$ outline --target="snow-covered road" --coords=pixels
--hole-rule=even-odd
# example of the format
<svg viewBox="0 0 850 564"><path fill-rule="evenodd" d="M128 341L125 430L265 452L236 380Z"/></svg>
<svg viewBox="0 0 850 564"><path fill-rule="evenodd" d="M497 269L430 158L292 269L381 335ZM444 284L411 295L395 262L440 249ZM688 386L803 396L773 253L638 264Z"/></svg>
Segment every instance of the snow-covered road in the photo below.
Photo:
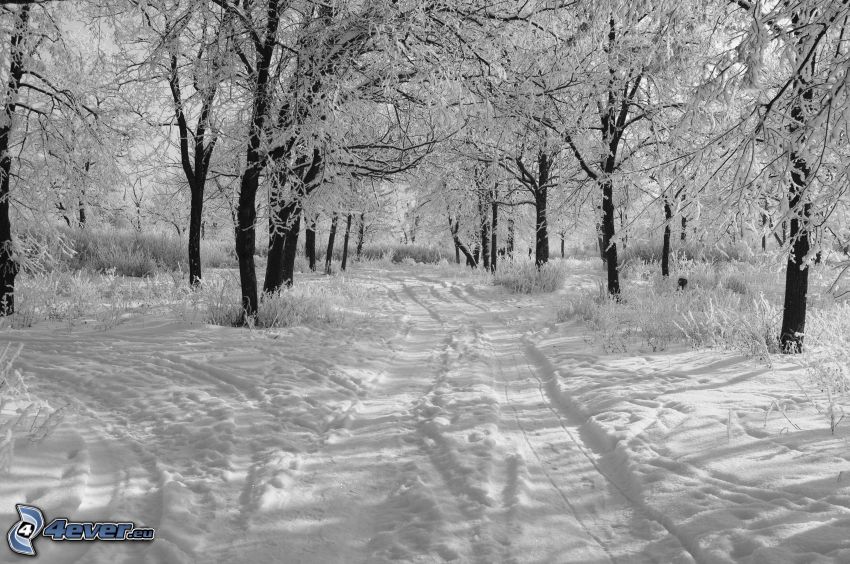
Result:
<svg viewBox="0 0 850 564"><path fill-rule="evenodd" d="M60 563L197 562L373 563L378 562L841 562L850 560L850 495L846 439L815 427L801 400L777 383L782 375L719 353L680 352L604 357L579 322L555 325L554 309L565 295L594 284L592 272L578 272L560 294L527 297L465 280L443 280L423 267L361 267L351 277L369 288L368 307L340 328L298 328L269 332L187 324L165 317L143 316L106 331L50 328L2 332L0 341L25 345L17 364L35 393L63 411L60 425L42 437L37 431L46 416L32 411L15 445L12 468L0 477L0 523L14 523L14 503L37 504L51 517L69 516L78 521L128 519L157 529L157 540L150 544L64 543L39 542L40 561ZM17 561L8 551L0 550L0 561Z"/></svg>

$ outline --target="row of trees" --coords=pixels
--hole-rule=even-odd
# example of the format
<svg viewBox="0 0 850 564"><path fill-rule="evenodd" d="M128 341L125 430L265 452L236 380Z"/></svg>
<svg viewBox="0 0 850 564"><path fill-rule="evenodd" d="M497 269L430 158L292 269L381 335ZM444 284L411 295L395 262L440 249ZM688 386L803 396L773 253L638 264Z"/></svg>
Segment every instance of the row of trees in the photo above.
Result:
<svg viewBox="0 0 850 564"><path fill-rule="evenodd" d="M537 2L358 0L160 0L130 3L107 0L2 0L4 108L0 121L0 292L3 314L14 311L14 283L20 261L13 243L10 208L65 214L72 205L108 192L117 177L128 181L158 171L187 192L189 284L201 281L200 237L210 181L219 193L231 190L244 315L254 316L260 299L255 258L259 196L264 196L270 253L261 291L274 292L293 282L295 254L302 222L306 224L306 247L315 248L315 218L344 210L346 222L380 203L374 181L400 180L411 193L410 237L415 237L420 216L442 225L468 264L495 269L502 249L513 252L518 207L533 209L535 262L548 262L552 206L564 217L588 218L597 234L611 296L620 295L618 250L631 223L652 216L663 247L662 273L668 276L672 226L700 223L724 234L754 223L764 239L775 235L787 249L786 294L781 339L786 350L799 350L804 335L808 267L846 205L846 23L849 1L799 0L768 4L746 0L541 1Z"/></svg>

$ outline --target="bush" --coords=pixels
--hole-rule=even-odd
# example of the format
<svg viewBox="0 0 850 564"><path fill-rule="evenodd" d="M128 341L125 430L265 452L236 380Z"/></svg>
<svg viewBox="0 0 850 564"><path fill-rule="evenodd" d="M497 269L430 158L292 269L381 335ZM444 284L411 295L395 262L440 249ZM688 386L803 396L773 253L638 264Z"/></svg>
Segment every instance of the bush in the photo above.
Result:
<svg viewBox="0 0 850 564"><path fill-rule="evenodd" d="M347 308L366 298L366 289L358 285L353 285L342 277L320 278L272 294L262 295L257 314L252 326L259 328L285 327L309 324L317 324L339 326L347 320ZM202 317L205 322L217 325L234 326L242 324L244 320L243 312L239 303L239 283L234 277L226 277L204 282L194 298L196 307L200 307Z"/></svg>
<svg viewBox="0 0 850 564"><path fill-rule="evenodd" d="M505 261L500 263L493 277L493 284L504 286L516 293L523 293L528 294L553 292L563 287L566 275L566 264L561 261L550 261L538 268L532 261Z"/></svg>
<svg viewBox="0 0 850 564"><path fill-rule="evenodd" d="M702 244L688 242L682 246L677 240L671 244L671 259L695 261L712 263L725 262L744 262L751 261L757 256L749 246L744 243L706 246ZM660 241L635 241L629 243L625 248L618 246L618 258L621 265L627 265L634 262L651 263L656 263L660 264L662 256L662 245Z"/></svg>
<svg viewBox="0 0 850 564"><path fill-rule="evenodd" d="M116 274L137 277L149 276L159 268L166 270L186 269L187 251L181 240L161 233L140 233L133 231L109 229L89 229L64 229L63 233L74 253L69 265L76 269L88 269L97 272L106 272L113 269Z"/></svg>
<svg viewBox="0 0 850 564"><path fill-rule="evenodd" d="M59 228L56 232L25 233L18 237L18 245L25 273L42 273L57 269L89 270L102 273L109 272L123 276L142 277L151 276L156 270L177 271L188 271L188 243L186 239L163 233L141 233L133 230L88 228L84 229ZM211 240L201 240L201 256L203 268L233 267L237 265L233 241Z"/></svg>
<svg viewBox="0 0 850 564"><path fill-rule="evenodd" d="M587 323L598 335L603 348L608 352L625 352L632 343L637 342L654 351L665 350L673 342L687 343L695 348L711 347L737 351L751 357L769 360L769 355L779 351L778 330L781 311L762 294L753 295L743 276L723 275L705 276L709 271L695 269L688 290L678 291L676 278L664 278L657 274L652 279L650 284L625 286L619 301L611 299L601 284L598 291L571 299L557 314L558 322L577 317Z"/></svg>
<svg viewBox="0 0 850 564"><path fill-rule="evenodd" d="M397 264L413 261L417 263L428 264L437 264L446 257L453 257L453 251L449 253L437 247L419 245L389 244L373 244L362 247L361 260L372 261L388 260ZM341 260L342 248L334 250L334 260ZM354 260L356 249L349 248L349 260Z"/></svg>

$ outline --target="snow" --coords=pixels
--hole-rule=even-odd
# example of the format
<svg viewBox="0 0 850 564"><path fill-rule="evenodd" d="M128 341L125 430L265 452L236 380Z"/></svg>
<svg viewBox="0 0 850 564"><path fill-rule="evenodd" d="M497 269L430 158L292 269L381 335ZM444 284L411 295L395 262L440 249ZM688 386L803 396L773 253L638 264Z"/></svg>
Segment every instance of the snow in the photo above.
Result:
<svg viewBox="0 0 850 564"><path fill-rule="evenodd" d="M356 266L350 281L370 288L363 314L341 325L261 331L191 324L157 312L132 317L106 330L41 324L31 329L0 331L0 344L24 345L16 363L31 393L4 404L0 422L15 421L13 439L0 432L0 523L13 524L15 503L37 504L48 516L87 520L131 520L158 530L153 543L37 543L41 561L62 563L303 562L313 563L388 562L850 562L850 464L846 424L832 432L798 384L802 369L778 361L771 367L727 353L680 348L664 352L606 354L580 321L555 323L555 310L568 294L594 286L596 273L578 269L561 293L521 297L471 279L442 278L428 266ZM0 550L0 562L19 561L10 551Z"/></svg>

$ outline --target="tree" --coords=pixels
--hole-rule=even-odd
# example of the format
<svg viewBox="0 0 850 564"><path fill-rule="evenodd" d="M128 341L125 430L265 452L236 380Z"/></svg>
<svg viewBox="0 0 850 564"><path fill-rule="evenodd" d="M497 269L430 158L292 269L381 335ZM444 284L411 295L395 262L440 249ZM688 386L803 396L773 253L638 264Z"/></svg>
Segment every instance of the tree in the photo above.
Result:
<svg viewBox="0 0 850 564"><path fill-rule="evenodd" d="M10 152L11 135L13 130L21 80L25 72L25 62L27 54L27 39L29 34L30 6L25 5L13 13L14 23L9 42L9 67L0 125L0 315L11 315L14 311L14 295L15 279L19 271L19 265L16 259L11 232L10 205L11 196L10 181L12 170L12 158Z"/></svg>

